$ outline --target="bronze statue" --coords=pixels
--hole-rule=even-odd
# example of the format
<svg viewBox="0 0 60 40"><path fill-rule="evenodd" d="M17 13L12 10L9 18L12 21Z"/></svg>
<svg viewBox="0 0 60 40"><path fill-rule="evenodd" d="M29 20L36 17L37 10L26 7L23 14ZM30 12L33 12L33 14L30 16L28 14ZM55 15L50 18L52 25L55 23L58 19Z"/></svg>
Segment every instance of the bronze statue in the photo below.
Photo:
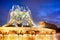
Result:
<svg viewBox="0 0 60 40"><path fill-rule="evenodd" d="M27 7L27 11L25 8L21 7L20 7L17 5L16 5L12 7L10 14L10 19L8 23L2 26L5 27L6 27L10 25L10 26L14 25L16 27L25 25L23 24L25 23L26 26L30 25L28 26L34 26L35 25L31 19L30 15L31 13L30 9ZM23 21L27 21L25 22Z"/></svg>

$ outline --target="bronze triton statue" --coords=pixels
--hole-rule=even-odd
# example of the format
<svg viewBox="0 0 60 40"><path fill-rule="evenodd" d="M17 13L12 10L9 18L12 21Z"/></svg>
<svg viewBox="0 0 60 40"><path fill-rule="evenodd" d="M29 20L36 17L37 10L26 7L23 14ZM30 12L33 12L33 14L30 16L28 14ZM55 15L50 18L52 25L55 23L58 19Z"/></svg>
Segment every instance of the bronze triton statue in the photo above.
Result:
<svg viewBox="0 0 60 40"><path fill-rule="evenodd" d="M30 9L27 7L28 8L20 7L18 6L20 5L13 5L11 10L10 13L10 20L7 22L8 23L2 26L5 27L12 26L12 25L16 27L21 26L19 27L24 26L34 26L35 25L31 19L30 15L31 13Z"/></svg>

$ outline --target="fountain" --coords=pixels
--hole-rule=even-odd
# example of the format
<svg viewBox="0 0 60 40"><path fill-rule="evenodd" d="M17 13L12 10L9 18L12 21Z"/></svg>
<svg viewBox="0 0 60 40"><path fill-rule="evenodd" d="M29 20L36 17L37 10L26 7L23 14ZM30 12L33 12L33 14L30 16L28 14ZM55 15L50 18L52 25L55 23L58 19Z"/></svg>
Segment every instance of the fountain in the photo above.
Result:
<svg viewBox="0 0 60 40"><path fill-rule="evenodd" d="M16 6L13 6L10 12L10 20L6 23L8 24L2 25L4 26L0 27L0 40L55 40L55 35L56 31L52 29L45 28L37 27L32 27L35 26L34 22L32 21L30 16L31 12L29 8L27 6L27 9L23 8L25 7L19 7L18 5L14 5ZM26 24L27 27L25 27ZM12 25L13 25L13 26L12 27ZM9 28L9 26L10 26L10 27ZM13 27L14 26L16 27Z"/></svg>

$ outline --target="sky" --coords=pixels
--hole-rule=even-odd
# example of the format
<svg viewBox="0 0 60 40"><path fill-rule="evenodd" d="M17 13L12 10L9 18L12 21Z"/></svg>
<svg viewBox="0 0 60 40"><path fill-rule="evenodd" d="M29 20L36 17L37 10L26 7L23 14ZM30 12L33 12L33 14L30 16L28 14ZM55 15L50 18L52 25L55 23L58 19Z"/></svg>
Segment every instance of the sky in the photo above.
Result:
<svg viewBox="0 0 60 40"><path fill-rule="evenodd" d="M28 6L31 11L31 16L33 20L35 23L36 24L38 25L38 22L41 21L45 21L45 22L57 25L58 28L60 28L60 0L0 0L0 24L1 26L5 24L5 22L6 24L8 19L9 13L10 8L11 9L13 5L26 6Z"/></svg>

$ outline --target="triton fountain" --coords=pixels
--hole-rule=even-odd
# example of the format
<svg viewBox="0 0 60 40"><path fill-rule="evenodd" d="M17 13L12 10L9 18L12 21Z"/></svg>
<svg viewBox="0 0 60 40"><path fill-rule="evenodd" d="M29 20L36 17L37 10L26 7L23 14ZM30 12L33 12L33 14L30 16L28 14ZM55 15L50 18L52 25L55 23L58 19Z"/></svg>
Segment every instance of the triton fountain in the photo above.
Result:
<svg viewBox="0 0 60 40"><path fill-rule="evenodd" d="M35 26L34 22L32 20L30 15L31 13L30 9L27 7L27 9L23 8L24 7L20 7L17 5L15 6L13 6L10 12L10 20L6 23L8 24L6 24L1 27L0 28L0 40L56 40L55 37L55 35L56 31L52 29L45 28L39 27L32 27ZM24 27L24 25L28 26L29 27ZM26 22L25 23L25 21L26 21ZM13 26L12 27L12 25L13 25ZM9 26L10 26L10 27L9 28ZM16 27L13 27L14 26Z"/></svg>

